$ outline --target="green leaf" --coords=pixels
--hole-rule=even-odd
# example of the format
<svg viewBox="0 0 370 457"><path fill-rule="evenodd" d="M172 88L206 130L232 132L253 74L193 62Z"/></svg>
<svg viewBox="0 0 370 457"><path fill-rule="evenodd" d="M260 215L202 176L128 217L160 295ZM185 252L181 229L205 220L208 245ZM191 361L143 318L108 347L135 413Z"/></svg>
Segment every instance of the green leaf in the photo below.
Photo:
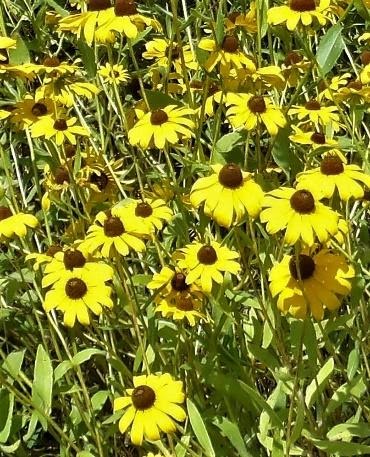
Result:
<svg viewBox="0 0 370 457"><path fill-rule="evenodd" d="M348 423L343 423L335 426L328 432L326 436L330 441L339 440L346 440L344 441L350 440L354 436L364 438L368 438L370 435L370 425L365 423L354 424Z"/></svg>
<svg viewBox="0 0 370 457"><path fill-rule="evenodd" d="M369 9L366 5L364 0L354 0L353 5L354 3L355 8L360 16L366 21L370 21L370 14Z"/></svg>
<svg viewBox="0 0 370 457"><path fill-rule="evenodd" d="M184 435L183 437L182 435L181 441L176 445L175 450L176 451L175 453L176 457L185 457L187 454L187 450L189 446L190 440L190 436L188 435Z"/></svg>
<svg viewBox="0 0 370 457"><path fill-rule="evenodd" d="M160 109L161 109L169 105L176 105L180 106L182 104L177 100L175 99L170 96L159 91L144 90L151 110Z"/></svg>
<svg viewBox="0 0 370 457"><path fill-rule="evenodd" d="M225 33L224 21L224 17L222 9L223 2L220 2L217 14L216 23L215 33L216 41L217 44L220 45L224 42L223 41Z"/></svg>
<svg viewBox="0 0 370 457"><path fill-rule="evenodd" d="M109 395L109 392L105 390L103 390L95 393L91 398L91 402L93 410L94 411L100 411L103 406L105 403Z"/></svg>
<svg viewBox="0 0 370 457"><path fill-rule="evenodd" d="M352 381L344 384L337 389L329 401L327 406L325 410L325 414L329 416L337 408L352 397L359 398L365 393L367 389L364 381L361 376L356 377Z"/></svg>
<svg viewBox="0 0 370 457"><path fill-rule="evenodd" d="M77 46L80 52L84 68L89 78L93 78L96 76L97 70L97 66L95 57L94 48L87 45L84 41L80 40L77 41Z"/></svg>
<svg viewBox="0 0 370 457"><path fill-rule="evenodd" d="M34 372L34 378L32 386L32 401L35 406L47 415L50 413L52 396L53 374L53 368L49 357L42 345L39 345L37 349ZM44 415L35 410L35 412L44 430L47 430L47 421Z"/></svg>
<svg viewBox="0 0 370 457"><path fill-rule="evenodd" d="M225 418L221 418L223 419L214 422L217 427L222 431L224 436L228 439L238 452L238 456L243 457L254 457L248 451L246 447L242 436L237 425Z"/></svg>
<svg viewBox="0 0 370 457"><path fill-rule="evenodd" d="M327 31L320 40L316 56L317 62L320 68L322 76L324 76L332 69L339 58L341 54L344 49L344 42L342 36L342 27L340 23L337 23Z"/></svg>
<svg viewBox="0 0 370 457"><path fill-rule="evenodd" d="M351 457L359 455L370 455L370 446L362 444L357 443L337 442L330 441L317 439L310 433L306 430L303 430L302 434L310 441L320 450L325 451L328 453L343 457Z"/></svg>
<svg viewBox="0 0 370 457"><path fill-rule="evenodd" d="M347 372L348 380L351 381L354 377L356 373L359 366L360 356L358 349L359 348L354 348L350 353L348 357L347 368Z"/></svg>
<svg viewBox="0 0 370 457"><path fill-rule="evenodd" d="M19 36L12 36L13 39L16 39L17 43L16 44L16 48L14 49L10 49L9 52L9 60L10 64L15 65L19 65L30 62L30 57L28 49L25 43L21 37Z"/></svg>
<svg viewBox="0 0 370 457"><path fill-rule="evenodd" d="M282 129L280 129L274 140L272 151L272 155L277 165L282 168L285 173L288 177L293 178L300 169L300 163L299 161L290 148L290 143L289 136L291 132L290 128L291 127L287 126Z"/></svg>
<svg viewBox="0 0 370 457"><path fill-rule="evenodd" d="M243 153L240 153L240 148L244 143L244 138L241 133L236 131L225 135L218 140L215 146L212 156L212 163L219 163L224 164L230 162L238 163L239 165L243 165L244 158Z"/></svg>
<svg viewBox="0 0 370 457"><path fill-rule="evenodd" d="M317 375L306 389L305 402L308 408L309 408L313 405L317 398L322 392L326 386L331 375L334 369L334 360L331 356L324 365L319 371Z"/></svg>
<svg viewBox="0 0 370 457"><path fill-rule="evenodd" d="M93 348L89 348L81 351L74 356L73 357L71 363L75 366L79 365L89 360L92 356L97 355L106 355L105 351Z"/></svg>
<svg viewBox="0 0 370 457"><path fill-rule="evenodd" d="M2 365L2 369L8 373L11 377L12 378L11 382L12 384L14 380L16 380L19 374L21 367L24 358L25 350L21 350L23 351L18 351L10 353L6 358L3 363Z"/></svg>
<svg viewBox="0 0 370 457"><path fill-rule="evenodd" d="M206 453L207 457L215 457L215 453L210 439L207 430L200 414L194 403L189 399L187 399L187 407L190 423L199 443L202 447Z"/></svg>
<svg viewBox="0 0 370 457"><path fill-rule="evenodd" d="M72 363L68 360L65 360L59 364L56 368L54 372L54 382L56 382L60 379L73 367Z"/></svg>
<svg viewBox="0 0 370 457"><path fill-rule="evenodd" d="M14 395L5 389L1 389L0 392L0 443L5 444L10 434L12 422L13 415L14 401Z"/></svg>

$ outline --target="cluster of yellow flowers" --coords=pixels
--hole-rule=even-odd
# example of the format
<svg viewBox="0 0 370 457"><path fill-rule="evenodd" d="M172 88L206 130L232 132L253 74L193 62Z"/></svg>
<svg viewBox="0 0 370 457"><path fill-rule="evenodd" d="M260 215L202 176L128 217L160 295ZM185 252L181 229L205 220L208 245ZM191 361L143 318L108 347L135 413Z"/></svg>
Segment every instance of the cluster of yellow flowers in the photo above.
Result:
<svg viewBox="0 0 370 457"><path fill-rule="evenodd" d="M21 137L34 162L40 210L36 215L22 213L15 197L6 193L0 211L0 241L26 237L31 228L39 235L52 223L51 213L71 219L60 242L58 235L49 235L42 252L30 252L21 244L35 270L42 272L43 308L47 313L62 312L66 327L92 324L92 315L106 317L117 302L114 279L130 281L134 265L150 278L146 283L148 295L161 317L194 325L213 325L209 301L221 287L242 290L249 273L243 260L244 248L241 232L255 242L255 237L271 241L279 248L271 256L267 274L272 306L293 317L323 319L326 310L336 311L350 291L355 272L348 244L352 230L351 209L367 198L370 187L370 177L354 147L344 113L354 114L355 105L367 110L370 99L370 33L355 38L364 46L357 63L353 63L353 72L323 77L310 49L313 34L322 32L344 14L340 1L293 0L268 10L266 27L284 26L299 36L304 50L287 50L284 56L253 55L250 43L262 40L257 8L252 1L247 11L230 10L218 24L207 23L198 41L188 39L177 27L174 41L167 37L160 22L131 0L91 0L82 3L81 10L64 16L54 15L54 36L88 45L97 66L94 78L87 78L86 58L67 59L65 55L46 55L36 63L11 64L10 51L16 49L16 39L0 36L0 78L23 81L24 92L18 92L14 101L0 107L0 119L10 138ZM173 433L185 419L183 383L166 374L133 376L133 388L114 401L114 410L126 409L118 424L122 434L131 427L132 443L160 440L160 432ZM277 167L273 147L286 131L286 155L300 163L299 173ZM244 147L241 157L217 152L223 135ZM313 88L309 83L309 74L317 80ZM142 51L137 45L144 40Z"/></svg>

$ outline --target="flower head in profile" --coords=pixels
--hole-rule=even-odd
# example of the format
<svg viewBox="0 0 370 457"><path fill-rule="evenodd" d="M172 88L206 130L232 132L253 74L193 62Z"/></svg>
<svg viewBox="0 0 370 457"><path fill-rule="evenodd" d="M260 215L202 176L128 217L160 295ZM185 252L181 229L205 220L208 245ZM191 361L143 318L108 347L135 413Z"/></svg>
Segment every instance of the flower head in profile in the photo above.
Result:
<svg viewBox="0 0 370 457"><path fill-rule="evenodd" d="M256 5L254 1L251 1L249 7L250 8L248 12L244 13L236 11L231 12L225 19L225 28L228 32L235 29L242 29L249 33L257 33L258 27L257 18Z"/></svg>
<svg viewBox="0 0 370 457"><path fill-rule="evenodd" d="M168 144L176 144L182 139L186 139L191 138L194 127L194 122L187 117L194 114L193 109L178 107L175 105L170 105L161 109L153 110L145 114L142 112L138 113L140 117L138 121L128 133L129 142L133 145L138 145L144 149L154 146L159 149L163 149Z"/></svg>
<svg viewBox="0 0 370 457"><path fill-rule="evenodd" d="M202 38L199 43L199 48L209 52L210 54L203 67L210 73L219 63L220 67L220 75L223 77L228 77L232 69L236 69L245 68L253 72L256 70L255 64L251 58L246 55L242 48L238 38L233 34L226 34L221 44L217 44L215 40L208 38Z"/></svg>
<svg viewBox="0 0 370 457"><path fill-rule="evenodd" d="M298 120L304 120L304 123L309 122L313 123L318 131L321 127L325 127L328 125L332 125L334 131L339 130L339 116L337 112L338 110L336 106L324 106L320 104L317 100L310 100L302 106L294 105L288 112L288 116L293 116L297 115Z"/></svg>
<svg viewBox="0 0 370 457"><path fill-rule="evenodd" d="M38 253L33 252L29 254L27 254L26 259L27 260L34 261L33 269L36 271L36 270L40 269L41 266L48 263L52 261L56 253L61 251L63 250L62 246L61 246L57 244L52 244L43 252L36 252Z"/></svg>
<svg viewBox="0 0 370 457"><path fill-rule="evenodd" d="M313 193L306 189L283 188L279 188L266 194L262 204L263 210L261 211L260 218L262 222L267 223L266 229L268 233L274 234L285 229L285 234L284 241L288 244L292 245L301 239L307 246L312 246L317 238L321 243L325 243L329 238L338 232L338 221L339 215L334 211L320 202L316 193Z"/></svg>
<svg viewBox="0 0 370 457"><path fill-rule="evenodd" d="M0 238L11 238L15 235L21 238L25 237L27 233L27 228L34 228L38 226L38 221L35 216L30 214L26 214L21 212L13 214L9 207L4 206L0 206Z"/></svg>
<svg viewBox="0 0 370 457"><path fill-rule="evenodd" d="M341 303L342 298L351 292L351 280L354 276L354 268L347 263L344 256L325 249L321 249L313 255L309 251L296 255L285 255L280 263L274 265L269 274L270 288L273 297L278 296L277 306L284 314L288 313L297 318L304 318L308 315L312 315L315 319L322 320L325 308L331 311L338 309Z"/></svg>
<svg viewBox="0 0 370 457"><path fill-rule="evenodd" d="M320 131L312 130L304 131L297 127L293 125L292 126L294 133L288 137L292 141L296 143L306 145L310 145L313 149L322 148L332 148L338 146L338 142L332 139L328 138L325 134Z"/></svg>
<svg viewBox="0 0 370 457"><path fill-rule="evenodd" d="M229 107L226 113L227 117L234 128L244 128L249 131L254 129L262 124L264 124L269 134L275 136L278 132L279 128L284 127L286 123L286 119L280 109L274 105L267 97L245 93L229 93L226 98L226 103Z"/></svg>
<svg viewBox="0 0 370 457"><path fill-rule="evenodd" d="M224 274L227 272L236 275L241 269L240 264L235 260L239 258L238 253L226 247L215 241L209 243L194 242L180 250L180 257L178 261L179 267L187 271L186 278L186 283L191 284L195 282L200 285L203 292L208 293L212 292L213 281L221 285L224 280Z"/></svg>
<svg viewBox="0 0 370 457"><path fill-rule="evenodd" d="M57 145L60 146L65 142L69 142L74 145L77 143L76 137L81 136L89 136L90 132L85 128L76 124L77 118L73 117L68 119L64 118L55 118L48 116L46 116L34 123L31 127L31 136L34 138L44 137L47 139L54 139Z"/></svg>
<svg viewBox="0 0 370 457"><path fill-rule="evenodd" d="M160 272L154 274L152 280L148 283L147 287L155 292L154 300L156 304L156 311L161 312L163 317L171 316L175 320L180 320L187 319L190 325L194 326L197 320L207 320L206 316L201 312L202 306L203 295L200 289L195 283L189 284L186 281L187 276L186 271L179 269L172 269L168 267L163 267Z"/></svg>
<svg viewBox="0 0 370 457"><path fill-rule="evenodd" d="M190 202L197 209L203 201L204 203L204 212L222 226L229 227L234 223L238 223L243 219L246 214L254 218L258 216L264 194L260 186L254 182L250 173L245 172L236 164L230 163L223 166L219 164L212 166L213 172L210 176L201 178L196 181L191 190L190 197Z"/></svg>
<svg viewBox="0 0 370 457"><path fill-rule="evenodd" d="M76 320L83 325L90 325L90 312L98 316L103 312L103 307L112 308L113 304L111 297L111 288L104 283L112 278L97 275L94 271L88 271L85 269L75 268L71 271L66 271L59 280L55 282L51 289L46 294L43 306L47 313L53 309L61 311L64 315L64 324L69 327L73 327Z"/></svg>
<svg viewBox="0 0 370 457"><path fill-rule="evenodd" d="M321 161L320 167L305 171L297 175L297 179L298 183L296 187L299 189L302 188L318 192L321 198L332 198L336 188L342 201L347 201L351 198L359 199L363 197L364 193L364 189L363 185L370 187L370 175L364 173L358 165L352 164L348 165L344 163L340 157L335 154L328 153Z"/></svg>
<svg viewBox="0 0 370 457"><path fill-rule="evenodd" d="M115 207L107 212L100 211L96 217L94 224L88 229L88 233L84 241L80 244L80 248L85 250L93 255L98 251L105 259L119 254L126 257L131 249L136 252L143 252L146 246L140 238L144 235L150 235L146 226L139 226L126 218L122 217L120 208Z"/></svg>
<svg viewBox="0 0 370 457"><path fill-rule="evenodd" d="M270 8L267 13L267 19L269 24L276 25L285 23L288 30L291 31L295 30L299 26L310 26L317 21L317 23L321 26L325 25L328 19L330 3L330 0L320 0L317 2L314 0L290 0L287 5Z"/></svg>
<svg viewBox="0 0 370 457"><path fill-rule="evenodd" d="M160 432L171 434L176 431L176 421L183 422L186 418L186 414L184 410L180 405L184 402L185 397L182 381L175 381L169 373L157 375L156 374L136 376L133 379L134 389L126 389L127 395L123 397L119 397L114 400L114 411L126 409L119 422L119 429L121 433L125 433L131 425L130 435L132 443L135 445L141 446L144 439L152 441L156 441L160 439Z"/></svg>

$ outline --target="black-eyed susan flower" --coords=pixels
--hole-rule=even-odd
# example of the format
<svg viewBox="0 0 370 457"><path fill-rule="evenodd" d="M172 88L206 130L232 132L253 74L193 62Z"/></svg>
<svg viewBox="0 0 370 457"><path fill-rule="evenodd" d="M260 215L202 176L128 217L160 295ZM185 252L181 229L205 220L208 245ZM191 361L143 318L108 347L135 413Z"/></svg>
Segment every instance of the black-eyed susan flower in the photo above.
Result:
<svg viewBox="0 0 370 457"><path fill-rule="evenodd" d="M330 0L320 0L316 3L315 0L290 0L288 4L286 5L270 8L267 13L267 19L269 24L276 25L285 23L288 30L292 31L296 29L298 25L309 26L316 20L322 27L327 22L330 4Z"/></svg>
<svg viewBox="0 0 370 457"><path fill-rule="evenodd" d="M56 252L49 262L46 264L42 281L42 287L48 287L61 279L63 275L77 268L80 272L82 270L88 274L97 275L97 277L103 277L107 281L113 279L113 269L108 265L90 258L90 257L87 253L75 248L68 248L63 251Z"/></svg>
<svg viewBox="0 0 370 457"><path fill-rule="evenodd" d="M123 397L119 397L114 400L114 411L126 409L119 422L119 429L121 433L125 433L131 424L131 430L130 434L132 443L141 446L144 438L151 441L156 441L160 439L160 432L171 434L176 431L176 421L183 422L186 418L186 414L184 410L180 405L184 402L185 396L182 381L176 381L168 373L157 375L152 374L148 375L134 376L133 381L134 388L125 390L128 395Z"/></svg>
<svg viewBox="0 0 370 457"><path fill-rule="evenodd" d="M231 12L225 19L225 29L228 31L240 28L250 33L257 33L258 28L256 7L255 2L251 1L249 6L250 10L245 13L240 12L236 11Z"/></svg>
<svg viewBox="0 0 370 457"><path fill-rule="evenodd" d="M315 191L315 195L306 189L280 188L270 192L265 195L262 205L263 209L260 214L260 218L262 222L267 223L266 229L271 235L285 229L285 234L284 241L288 244L293 245L300 239L309 246L313 245L316 237L322 243L326 242L330 236L335 235L338 231L338 214L330 208L324 205L319 201Z"/></svg>
<svg viewBox="0 0 370 457"><path fill-rule="evenodd" d="M314 149L322 147L330 148L337 147L338 143L336 140L328 138L325 134L319 131L312 130L306 131L301 130L299 127L292 125L292 128L295 134L290 135L289 138L292 141L299 144L310 145Z"/></svg>
<svg viewBox="0 0 370 457"><path fill-rule="evenodd" d="M154 65L157 67L161 67L168 68L170 59L172 66L178 74L182 74L182 66L181 54L182 52L186 68L194 70L198 69L198 65L194 58L193 54L189 45L184 45L180 48L178 44L165 38L155 38L145 44L146 51L142 55L143 58L149 60L154 60Z"/></svg>
<svg viewBox="0 0 370 457"><path fill-rule="evenodd" d="M327 127L326 126L331 124L335 131L339 130L339 119L338 110L335 105L331 106L324 106L320 104L317 100L310 100L302 106L295 105L288 111L288 115L293 116L297 115L298 120L303 120L312 122L319 131L319 126Z"/></svg>
<svg viewBox="0 0 370 457"><path fill-rule="evenodd" d="M122 65L118 64L111 65L110 63L106 63L105 66L99 67L98 73L105 83L112 84L117 84L124 83L128 82L130 78L129 73Z"/></svg>
<svg viewBox="0 0 370 457"><path fill-rule="evenodd" d="M352 266L348 265L344 256L322 248L318 253L312 255L307 251L297 255L285 255L280 263L274 265L269 274L270 288L273 297L278 296L277 306L284 314L288 313L297 318L304 318L310 314L316 319L321 320L324 315L324 308L333 311L339 308L342 298L351 292L351 280L354 276L354 270Z"/></svg>
<svg viewBox="0 0 370 457"><path fill-rule="evenodd" d="M182 258L179 258L178 263L179 267L187 271L186 282L189 284L196 282L200 285L203 292L207 293L211 293L213 281L221 285L225 279L223 275L226 271L236 276L240 270L240 265L237 261L239 254L215 241L208 243L193 242L181 250Z"/></svg>
<svg viewBox="0 0 370 457"><path fill-rule="evenodd" d="M55 244L48 247L45 252L39 253L40 252L27 254L26 259L27 260L35 261L34 262L33 268L35 271L37 270L44 264L48 263L52 261L56 253L61 251L63 250L62 246Z"/></svg>
<svg viewBox="0 0 370 457"><path fill-rule="evenodd" d="M215 40L208 38L202 38L199 43L198 47L209 52L210 55L204 64L204 67L209 73L215 68L218 63L220 64L220 74L224 77L228 77L231 69L246 68L251 71L255 71L255 65L252 59L245 54L237 37L228 33L224 38L222 43L218 45Z"/></svg>
<svg viewBox="0 0 370 457"><path fill-rule="evenodd" d="M146 225L139 226L134 224L130 220L122 218L120 209L116 207L107 212L100 211L96 217L94 224L88 229L88 233L84 241L80 244L80 248L92 254L99 252L102 256L107 258L119 254L124 256L128 255L129 251L133 250L137 252L143 252L145 249L145 245L139 236L149 235Z"/></svg>
<svg viewBox="0 0 370 457"><path fill-rule="evenodd" d="M195 283L189 284L185 281L187 276L185 271L178 269L172 269L168 267L163 267L159 273L155 273L152 279L147 285L148 288L157 292L154 298L156 305L156 311L161 312L163 317L171 316L175 320L180 320L187 319L190 325L194 326L197 320L206 320L206 316L201 312L203 295L199 288Z"/></svg>
<svg viewBox="0 0 370 457"><path fill-rule="evenodd" d="M282 64L282 72L287 82L287 85L295 87L304 75L309 69L312 65L310 61L303 56L300 52L296 51L289 51L286 55L284 60Z"/></svg>
<svg viewBox="0 0 370 457"><path fill-rule="evenodd" d="M262 124L264 124L270 135L276 135L279 129L280 128L285 126L286 120L281 110L270 101L268 97L267 97L245 93L228 93L226 99L226 105L229 106L226 115L231 124L235 128L244 128L249 131L254 129Z"/></svg>
<svg viewBox="0 0 370 457"><path fill-rule="evenodd" d="M161 230L163 226L163 223L169 221L173 216L172 210L167 206L165 201L160 199L146 199L140 200L132 201L121 207L120 213L125 220L130 220L133 225L141 226L143 223L147 228L147 232L153 232L156 230Z"/></svg>
<svg viewBox="0 0 370 457"><path fill-rule="evenodd" d="M9 59L8 52L9 49L16 49L16 40L6 36L0 36L0 63L1 65L9 63Z"/></svg>
<svg viewBox="0 0 370 457"><path fill-rule="evenodd" d="M34 70L36 74L42 73L46 73L46 75L52 78L55 78L59 76L63 76L75 73L79 68L75 65L68 62L59 61L61 60L56 56L46 56L40 65L34 65Z"/></svg>
<svg viewBox="0 0 370 457"><path fill-rule="evenodd" d="M82 97L90 100L99 93L100 89L96 85L89 82L78 80L75 78L61 77L47 83L46 82L35 91L37 99L44 98L50 98L56 103L68 107L72 107L75 102L75 97Z"/></svg>
<svg viewBox="0 0 370 457"><path fill-rule="evenodd" d="M90 315L89 311L98 316L103 313L103 307L112 308L113 304L111 297L111 287L107 286L104 282L110 279L98 275L94 272L89 271L79 268L75 268L71 271L66 271L59 280L55 282L52 288L46 294L43 306L47 313L53 309L61 311L64 315L64 324L69 327L74 327L76 319L83 325L90 325Z"/></svg>
<svg viewBox="0 0 370 457"><path fill-rule="evenodd" d="M31 136L34 138L44 137L47 139L55 138L55 143L59 146L68 141L72 144L76 144L76 136L89 136L90 132L85 128L77 124L76 126L77 118L73 117L68 119L64 118L54 118L49 116L45 116L36 122L31 126Z"/></svg>
<svg viewBox="0 0 370 457"><path fill-rule="evenodd" d="M207 177L199 178L192 187L190 195L190 202L196 209L204 202L204 212L216 221L220 226L229 227L235 223L239 223L246 214L254 218L259 214L264 193L261 188L252 178L251 173L245 172L236 164L230 163L223 166L219 164L210 166L215 172Z"/></svg>
<svg viewBox="0 0 370 457"><path fill-rule="evenodd" d="M15 235L21 238L26 236L27 232L27 228L34 228L38 226L38 221L36 217L30 214L26 214L21 212L14 214L12 212L9 208L4 206L0 206L0 237L10 238Z"/></svg>
<svg viewBox="0 0 370 457"><path fill-rule="evenodd" d="M320 167L306 171L297 175L297 189L302 188L318 192L321 198L331 198L333 195L336 188L342 201L347 201L351 198L359 199L363 197L364 193L363 185L370 187L370 176L364 173L358 165L343 163L342 159L335 154L328 153L321 161Z"/></svg>
<svg viewBox="0 0 370 457"><path fill-rule="evenodd" d="M172 144L176 144L182 139L190 138L192 134L192 129L194 129L194 122L186 116L195 114L192 109L179 107L175 105L169 105L169 106L151 111L147 113L137 110L139 118L138 122L130 130L128 134L129 142L133 145L138 145L144 149L155 146L159 149L163 149L167 143Z"/></svg>
<svg viewBox="0 0 370 457"><path fill-rule="evenodd" d="M340 89L341 87L346 86L351 75L350 73L345 73L334 77L326 84L322 81L322 84L319 84L320 91L318 97L319 102L324 99L330 100L332 101L336 94Z"/></svg>
<svg viewBox="0 0 370 457"><path fill-rule="evenodd" d="M362 84L369 84L370 82L370 51L363 51L361 55L361 63L365 66L361 69L360 76L360 80Z"/></svg>
<svg viewBox="0 0 370 457"><path fill-rule="evenodd" d="M50 99L40 99L36 101L32 95L26 95L22 101L17 103L14 110L11 113L11 122L17 124L17 127L21 129L27 128L35 123L45 116L53 116L55 109L54 102Z"/></svg>
<svg viewBox="0 0 370 457"><path fill-rule="evenodd" d="M359 103L370 103L370 87L362 84L361 80L350 80L345 87L341 87L335 95L335 100L338 102L344 102L342 101L350 102L354 104Z"/></svg>

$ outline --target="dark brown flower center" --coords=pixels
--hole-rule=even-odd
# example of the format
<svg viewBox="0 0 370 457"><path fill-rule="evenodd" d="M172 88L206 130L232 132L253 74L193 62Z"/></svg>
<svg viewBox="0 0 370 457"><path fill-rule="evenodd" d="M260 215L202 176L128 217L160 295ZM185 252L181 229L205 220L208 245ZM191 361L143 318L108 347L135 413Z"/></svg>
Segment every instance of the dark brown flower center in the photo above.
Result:
<svg viewBox="0 0 370 457"><path fill-rule="evenodd" d="M362 83L359 81L352 81L347 84L347 88L353 89L358 91L362 89Z"/></svg>
<svg viewBox="0 0 370 457"><path fill-rule="evenodd" d="M42 116L46 115L48 111L46 105L45 105L42 103L35 103L31 110L33 115L36 116Z"/></svg>
<svg viewBox="0 0 370 457"><path fill-rule="evenodd" d="M191 311L194 309L193 302L192 298L189 296L181 296L176 302L176 308L182 311Z"/></svg>
<svg viewBox="0 0 370 457"><path fill-rule="evenodd" d="M310 278L313 274L315 270L315 263L312 257L301 253L298 257L298 263L296 257L292 256L289 262L289 269L292 276L296 280L300 279L304 280Z"/></svg>
<svg viewBox="0 0 370 457"><path fill-rule="evenodd" d="M303 58L300 54L294 51L290 51L286 56L284 62L286 66L287 66L299 63Z"/></svg>
<svg viewBox="0 0 370 457"><path fill-rule="evenodd" d="M311 136L311 141L312 141L316 144L325 144L326 140L325 135L322 133L318 132L314 132Z"/></svg>
<svg viewBox="0 0 370 457"><path fill-rule="evenodd" d="M214 264L217 260L217 254L214 248L210 245L203 245L199 250L197 254L197 259L198 257L199 262L205 265L210 265Z"/></svg>
<svg viewBox="0 0 370 457"><path fill-rule="evenodd" d="M218 177L219 183L223 186L228 188L233 189L240 187L243 182L243 177L242 172L239 166L233 163L231 163L223 166L219 173Z"/></svg>
<svg viewBox="0 0 370 457"><path fill-rule="evenodd" d="M99 175L97 172L93 172L90 177L90 181L91 183L96 185L100 191L103 191L107 186L109 182L109 179L106 173L102 171L99 171Z"/></svg>
<svg viewBox="0 0 370 457"><path fill-rule="evenodd" d="M312 193L307 190L298 190L291 196L290 201L291 208L301 214L307 214L313 212L315 208L315 201Z"/></svg>
<svg viewBox="0 0 370 457"><path fill-rule="evenodd" d="M0 56L3 58L0 60L0 64L2 65L6 65L9 64L9 58L7 50L4 49L0 49Z"/></svg>
<svg viewBox="0 0 370 457"><path fill-rule="evenodd" d="M235 11L231 13L230 13L228 17L228 20L234 24L235 24L237 18L240 14L239 12Z"/></svg>
<svg viewBox="0 0 370 457"><path fill-rule="evenodd" d="M47 249L46 254L46 255L50 257L54 257L54 256L57 252L61 252L62 251L62 247L58 245L52 245Z"/></svg>
<svg viewBox="0 0 370 457"><path fill-rule="evenodd" d="M116 16L128 16L137 14L137 9L134 1L132 0L116 0L115 8L115 12Z"/></svg>
<svg viewBox="0 0 370 457"><path fill-rule="evenodd" d="M44 58L43 63L44 66L51 67L58 67L60 64L60 60L58 59L59 58L54 56L52 57L48 57Z"/></svg>
<svg viewBox="0 0 370 457"><path fill-rule="evenodd" d="M64 254L63 263L64 261L65 268L69 270L73 270L73 268L80 268L84 266L86 262L86 260L84 256L81 251L77 250L67 250Z"/></svg>
<svg viewBox="0 0 370 457"><path fill-rule="evenodd" d="M366 201L370 201L370 190L368 189L367 188L364 192L363 198L362 199Z"/></svg>
<svg viewBox="0 0 370 457"><path fill-rule="evenodd" d="M69 144L65 144L64 146L64 150L65 152L66 158L71 158L75 156L77 148L76 149L76 145Z"/></svg>
<svg viewBox="0 0 370 457"><path fill-rule="evenodd" d="M147 203L146 202L142 202L138 204L137 205L135 209L135 215L139 217L146 218L151 216L153 212L153 210L151 206Z"/></svg>
<svg viewBox="0 0 370 457"><path fill-rule="evenodd" d="M70 177L69 173L67 169L63 167L59 167L55 170L54 175L54 179L57 184L61 185L65 182L69 183L70 181Z"/></svg>
<svg viewBox="0 0 370 457"><path fill-rule="evenodd" d="M308 11L312 11L316 9L316 5L314 0L291 0L290 3L290 7L293 11L302 12Z"/></svg>
<svg viewBox="0 0 370 457"><path fill-rule="evenodd" d="M252 113L264 113L266 110L266 104L264 98L264 97L256 95L250 98L247 103L248 107Z"/></svg>
<svg viewBox="0 0 370 457"><path fill-rule="evenodd" d="M154 391L151 387L144 385L136 387L133 391L131 396L132 402L135 408L139 410L145 410L150 408L155 404L156 396Z"/></svg>
<svg viewBox="0 0 370 457"><path fill-rule="evenodd" d="M231 35L228 35L224 37L223 42L221 47L225 52L234 53L238 50L239 46L239 42L237 38L235 36Z"/></svg>
<svg viewBox="0 0 370 457"><path fill-rule="evenodd" d="M329 175L337 175L343 173L344 169L344 166L342 160L336 155L329 155L324 158L321 163L320 168L322 174Z"/></svg>
<svg viewBox="0 0 370 457"><path fill-rule="evenodd" d="M123 224L119 217L111 216L104 221L104 232L107 237L114 237L119 236L126 232Z"/></svg>
<svg viewBox="0 0 370 457"><path fill-rule="evenodd" d="M87 287L86 283L82 280L78 278L72 278L67 281L67 282L65 286L65 292L68 297L72 299L80 299L85 295L87 291Z"/></svg>
<svg viewBox="0 0 370 457"><path fill-rule="evenodd" d="M171 281L171 286L174 290L179 291L184 291L188 289L190 287L189 286L186 282L186 275L180 272L179 272L175 274Z"/></svg>
<svg viewBox="0 0 370 457"><path fill-rule="evenodd" d="M12 212L11 211L8 207L0 206L0 221L8 218L12 216Z"/></svg>
<svg viewBox="0 0 370 457"><path fill-rule="evenodd" d="M308 110L320 110L321 107L319 102L315 100L310 100L312 101L308 101L305 105L305 108Z"/></svg>
<svg viewBox="0 0 370 457"><path fill-rule="evenodd" d="M89 0L88 5L88 11L98 11L105 10L111 7L111 3L110 0Z"/></svg>
<svg viewBox="0 0 370 457"><path fill-rule="evenodd" d="M363 65L368 65L370 62L370 51L366 51L368 50L364 51L363 51L360 58Z"/></svg>
<svg viewBox="0 0 370 457"><path fill-rule="evenodd" d="M60 131L64 131L68 129L68 127L67 123L65 119L56 119L53 126L54 129Z"/></svg>
<svg viewBox="0 0 370 457"><path fill-rule="evenodd" d="M163 123L167 122L168 118L168 116L166 112L160 109L156 110L155 110L151 113L150 120L151 124L154 125L162 125Z"/></svg>
<svg viewBox="0 0 370 457"><path fill-rule="evenodd" d="M180 49L178 45L177 44L172 47L172 50L170 46L167 47L166 51L166 55L169 59L171 55L171 61L178 59L180 56Z"/></svg>

